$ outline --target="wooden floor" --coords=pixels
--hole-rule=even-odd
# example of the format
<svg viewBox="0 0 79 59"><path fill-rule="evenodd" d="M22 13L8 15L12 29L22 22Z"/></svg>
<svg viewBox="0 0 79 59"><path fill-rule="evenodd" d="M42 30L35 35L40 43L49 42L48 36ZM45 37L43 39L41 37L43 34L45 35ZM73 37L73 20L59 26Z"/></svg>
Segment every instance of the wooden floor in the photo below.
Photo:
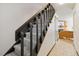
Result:
<svg viewBox="0 0 79 59"><path fill-rule="evenodd" d="M73 46L73 41L69 40L59 39L55 46L51 51L49 54L49 56L77 56L77 54Z"/></svg>
<svg viewBox="0 0 79 59"><path fill-rule="evenodd" d="M56 38L57 36L54 34L56 33L54 28L55 28L54 22L53 21L50 25L50 27L49 27L46 35L43 42L39 51L38 56L48 56L46 55L51 56L77 56L77 54L75 50L73 45L73 41L72 40L64 39L65 40ZM57 40L58 40L58 41L57 42Z"/></svg>

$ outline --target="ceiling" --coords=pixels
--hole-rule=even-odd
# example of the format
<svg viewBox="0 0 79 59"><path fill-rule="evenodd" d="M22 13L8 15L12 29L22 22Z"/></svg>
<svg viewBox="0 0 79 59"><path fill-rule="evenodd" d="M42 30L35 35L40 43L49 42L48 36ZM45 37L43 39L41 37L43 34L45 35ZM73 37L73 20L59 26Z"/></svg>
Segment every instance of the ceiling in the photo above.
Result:
<svg viewBox="0 0 79 59"><path fill-rule="evenodd" d="M56 13L60 19L64 19L69 18L72 14L73 16L73 10L75 6L75 3L64 3L64 4L52 3L52 4L55 9Z"/></svg>

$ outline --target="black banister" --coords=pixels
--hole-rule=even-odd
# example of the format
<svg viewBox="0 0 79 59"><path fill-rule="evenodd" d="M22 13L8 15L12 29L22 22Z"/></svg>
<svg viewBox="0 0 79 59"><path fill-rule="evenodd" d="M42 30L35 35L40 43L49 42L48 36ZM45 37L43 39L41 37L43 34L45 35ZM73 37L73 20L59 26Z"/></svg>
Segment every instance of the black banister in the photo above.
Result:
<svg viewBox="0 0 79 59"><path fill-rule="evenodd" d="M55 11L51 4L47 4L47 6L34 15L26 22L19 28L17 29L15 35L15 39L16 41L20 39L21 43L21 56L24 56L24 41L25 33L29 31L30 33L30 40L29 38L30 42L30 56L33 56L33 52L34 54L33 49L33 42L34 38L33 40L33 34L34 34L32 30L34 29L33 26L34 25L36 25L36 29L35 27L36 33L35 32L36 36L36 46L34 50L35 50L36 56L38 53L40 48L40 44L41 45L47 31L49 24L50 23L55 12ZM39 34L39 27L38 29L39 26L40 24L40 35L41 33L40 38L41 38L40 40L38 36ZM40 22L41 23L38 22L39 20Z"/></svg>

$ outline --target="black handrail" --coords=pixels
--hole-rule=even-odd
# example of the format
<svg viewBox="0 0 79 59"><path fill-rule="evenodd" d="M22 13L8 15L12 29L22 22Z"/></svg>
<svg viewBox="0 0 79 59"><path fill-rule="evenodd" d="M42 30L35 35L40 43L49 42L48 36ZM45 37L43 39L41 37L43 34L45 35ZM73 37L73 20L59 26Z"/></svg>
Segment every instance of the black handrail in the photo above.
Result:
<svg viewBox="0 0 79 59"><path fill-rule="evenodd" d="M34 15L26 22L19 28L17 29L15 33L15 37L16 41L20 39L21 41L21 56L24 56L24 40L25 32L28 32L29 30L30 34L30 56L34 55L33 54L33 44L32 46L33 42L33 33L32 32L33 24L36 24L36 54L39 52L40 46L48 29L49 23L50 23L55 12L55 11L52 5L49 3L50 4L46 4L48 5L43 9L39 11L39 12ZM38 29L39 31L38 26L39 28L38 24L38 20L40 20L40 33L41 31L40 39L41 37L40 41L38 37L39 34ZM27 37L27 36L26 35L26 37Z"/></svg>

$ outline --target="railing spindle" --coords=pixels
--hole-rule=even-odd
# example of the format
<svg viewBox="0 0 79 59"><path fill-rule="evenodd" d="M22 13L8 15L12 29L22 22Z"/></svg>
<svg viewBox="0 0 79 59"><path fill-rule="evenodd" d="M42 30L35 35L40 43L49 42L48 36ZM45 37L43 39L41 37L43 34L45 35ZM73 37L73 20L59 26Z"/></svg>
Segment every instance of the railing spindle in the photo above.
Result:
<svg viewBox="0 0 79 59"><path fill-rule="evenodd" d="M24 56L24 34L25 33L21 32L21 56Z"/></svg>
<svg viewBox="0 0 79 59"><path fill-rule="evenodd" d="M42 12L40 15L40 19L41 27L40 25L41 35L41 42L42 44L43 34L42 31L43 33L42 28L43 30L42 26L42 22L43 18L42 17Z"/></svg>
<svg viewBox="0 0 79 59"><path fill-rule="evenodd" d="M32 30L33 26L31 22L30 23L30 56L32 56L32 46L33 48L32 43L33 43L32 40L33 42L32 38L33 40L32 35Z"/></svg>
<svg viewBox="0 0 79 59"><path fill-rule="evenodd" d="M48 25L49 27L50 15L50 5L48 8Z"/></svg>
<svg viewBox="0 0 79 59"><path fill-rule="evenodd" d="M44 11L44 16L45 28L44 27L45 31L44 29L46 35L46 7Z"/></svg>
<svg viewBox="0 0 79 59"><path fill-rule="evenodd" d="M38 42L39 44L38 39L38 16L36 16L36 40L37 44L36 49L36 53L38 53Z"/></svg>

